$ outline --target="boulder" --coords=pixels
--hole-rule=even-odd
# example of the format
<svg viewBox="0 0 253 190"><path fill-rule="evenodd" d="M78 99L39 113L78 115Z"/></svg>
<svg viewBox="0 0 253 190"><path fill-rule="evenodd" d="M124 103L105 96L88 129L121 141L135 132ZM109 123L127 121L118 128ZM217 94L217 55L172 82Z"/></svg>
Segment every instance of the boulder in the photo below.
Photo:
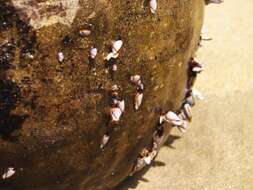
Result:
<svg viewBox="0 0 253 190"><path fill-rule="evenodd" d="M28 190L37 189L44 190L48 189L63 190L75 189L92 190L106 190L115 186L130 174L137 157L141 150L151 142L153 133L159 116L155 110L177 110L180 106L184 96L187 77L187 62L196 50L202 24L204 0L158 0L155 14L150 11L149 1L143 0L0 0L0 156L0 175L12 166L16 172L12 177L0 181L0 189L5 190L23 189ZM118 85L121 98L125 100L125 109L118 123L112 123L108 114L111 86ZM111 51L112 43L117 39L121 39L123 44L118 53L117 62L117 71L111 71L107 64L106 57ZM144 86L143 100L138 110L134 109L134 99L137 87L131 83L130 77L134 75L140 75ZM110 127L110 140L103 150L100 149L101 139ZM89 54L92 47L98 49L92 64ZM63 57L59 61L58 53L62 53Z"/></svg>

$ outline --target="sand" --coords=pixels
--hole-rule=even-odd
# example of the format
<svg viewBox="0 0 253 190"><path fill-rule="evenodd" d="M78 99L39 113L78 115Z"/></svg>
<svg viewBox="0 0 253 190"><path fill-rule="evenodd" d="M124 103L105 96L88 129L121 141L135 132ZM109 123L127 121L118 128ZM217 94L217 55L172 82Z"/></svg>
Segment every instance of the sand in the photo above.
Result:
<svg viewBox="0 0 253 190"><path fill-rule="evenodd" d="M240 1L236 0L227 0L223 5L209 5L206 10L205 24L209 30L209 34L214 38L212 41L204 42L202 47L198 52L198 59L204 63L206 70L198 79L196 87L205 95L205 101L199 103L194 109L194 118L191 127L187 133L183 135L179 133L176 128L172 133L176 136L181 136L182 138L175 140L172 145L174 149L168 146L164 147L159 154L153 167L140 178L128 180L122 190L222 190L253 190L253 126L251 125L253 120L253 80L252 76L253 64L253 22L252 18L253 10L253 0L247 0Z"/></svg>

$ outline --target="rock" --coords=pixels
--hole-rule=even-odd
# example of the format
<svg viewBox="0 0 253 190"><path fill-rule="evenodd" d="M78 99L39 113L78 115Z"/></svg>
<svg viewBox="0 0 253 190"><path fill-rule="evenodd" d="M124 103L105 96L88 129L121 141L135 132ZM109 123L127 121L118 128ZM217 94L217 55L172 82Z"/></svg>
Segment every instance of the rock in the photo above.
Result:
<svg viewBox="0 0 253 190"><path fill-rule="evenodd" d="M4 173L5 169L12 165L16 170L16 174L8 180L8 185L0 182L0 189L6 190L25 189L57 189L61 190L70 189L103 190L112 188L128 176L140 151L151 142L158 116L153 110L158 107L168 110L174 110L179 108L183 97L187 76L187 62L196 50L201 27L204 2L200 0L187 1L183 0L159 1L159 5L155 15L150 12L148 3L137 0L110 0L8 0L0 2L0 39L1 43L0 52L0 174ZM120 85L121 94L125 101L125 110L118 124L112 125L110 139L102 152L99 146L108 126L108 116L106 111L108 103L108 90L115 84ZM110 51L111 44L119 35L124 42L117 59L117 71L112 79L105 66L104 58ZM144 100L138 112L133 108L133 95L136 89L129 80L129 76L140 74L145 85ZM95 47L99 50L94 63L95 71L90 69L88 61L90 47ZM92 32L87 36L80 36L79 31L84 28L88 28ZM57 52L63 52L64 60L61 64L57 59ZM152 90L159 85L156 91Z"/></svg>

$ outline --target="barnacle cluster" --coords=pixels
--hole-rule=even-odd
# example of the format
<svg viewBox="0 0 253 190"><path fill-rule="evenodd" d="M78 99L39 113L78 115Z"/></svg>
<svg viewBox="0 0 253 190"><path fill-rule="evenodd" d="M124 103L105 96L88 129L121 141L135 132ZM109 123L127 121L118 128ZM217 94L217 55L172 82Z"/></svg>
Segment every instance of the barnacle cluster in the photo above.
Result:
<svg viewBox="0 0 253 190"><path fill-rule="evenodd" d="M151 162L175 125L183 132L187 129L187 121L191 121L191 108L195 103L196 97L201 95L192 87L196 74L203 69L192 58L198 45L202 23L204 0L187 1L183 0L154 0L150 1L102 0L46 0L42 1L32 0L9 0L0 2L0 149L0 172L3 179L3 188L14 189L78 189L101 190L109 189L115 186L127 176L132 175Z"/></svg>

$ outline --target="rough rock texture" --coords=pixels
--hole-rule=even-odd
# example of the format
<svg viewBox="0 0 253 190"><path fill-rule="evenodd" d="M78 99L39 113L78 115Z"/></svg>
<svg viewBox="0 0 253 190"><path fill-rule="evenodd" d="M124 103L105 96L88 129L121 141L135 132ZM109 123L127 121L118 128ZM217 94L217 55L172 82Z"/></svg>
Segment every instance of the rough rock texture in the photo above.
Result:
<svg viewBox="0 0 253 190"><path fill-rule="evenodd" d="M150 143L158 116L153 109L175 110L179 108L183 97L186 80L187 61L195 52L202 22L203 6L202 0L158 0L158 9L156 15L151 14L148 5L148 1L134 0L74 0L70 1L62 0L13 0L9 1L0 0L0 135L0 174L9 167L16 168L16 174L11 178L0 182L1 189L26 189L65 189L105 190L115 186L127 176L131 170L139 152L145 146ZM108 124L108 117L105 112L108 107L108 91L113 84L119 84L122 89L121 93L126 102L126 110L121 119L120 123L112 126L112 135L110 141L103 151L99 150L100 142ZM116 77L112 79L105 66L104 57L108 52L111 42L119 35L123 38L124 44L119 58L120 62ZM135 87L129 83L129 77L134 74L141 74L145 86L144 101L139 111L135 111L133 107L133 98ZM91 46L98 47L98 55L96 59L96 71L91 71L88 64L88 54ZM86 28L92 31L90 36L82 37L78 34L78 30ZM59 63L57 59L57 51L63 51L65 58L64 63ZM6 45L6 40L12 44Z"/></svg>

